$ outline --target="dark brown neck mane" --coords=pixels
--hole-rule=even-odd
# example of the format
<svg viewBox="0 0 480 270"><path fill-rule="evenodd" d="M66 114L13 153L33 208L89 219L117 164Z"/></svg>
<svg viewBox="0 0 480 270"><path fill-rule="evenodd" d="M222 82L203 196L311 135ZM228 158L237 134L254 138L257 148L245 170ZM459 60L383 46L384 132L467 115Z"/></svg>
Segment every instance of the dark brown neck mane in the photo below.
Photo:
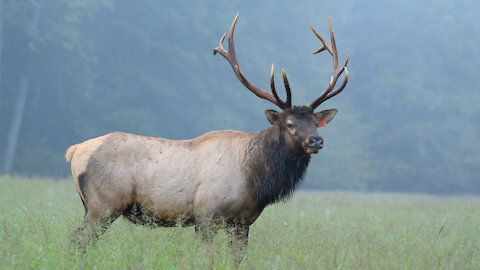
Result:
<svg viewBox="0 0 480 270"><path fill-rule="evenodd" d="M287 199L291 195L303 178L310 160L310 155L303 152L299 153L298 149L293 149L287 142L283 132L279 126L272 126L257 133L255 137L250 142L245 155L244 168L246 172L253 196L259 210L263 209L267 205Z"/></svg>

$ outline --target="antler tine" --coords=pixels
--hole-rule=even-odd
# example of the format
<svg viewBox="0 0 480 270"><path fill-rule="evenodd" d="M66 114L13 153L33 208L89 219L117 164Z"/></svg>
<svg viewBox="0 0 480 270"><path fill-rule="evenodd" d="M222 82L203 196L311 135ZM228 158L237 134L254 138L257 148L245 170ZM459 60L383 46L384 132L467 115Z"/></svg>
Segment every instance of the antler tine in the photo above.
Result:
<svg viewBox="0 0 480 270"><path fill-rule="evenodd" d="M225 32L220 41L218 46L213 50L213 54L216 55L216 53L220 53L221 55L227 59L229 58L227 52L223 47L223 42L227 34L227 32Z"/></svg>
<svg viewBox="0 0 480 270"><path fill-rule="evenodd" d="M239 14L238 12L228 32L225 32L220 41L218 46L214 49L213 53L215 56L217 52L221 54L224 58L226 58L231 65L234 70L235 70L235 66L238 66L238 62L236 58L235 50L234 46L233 37L234 30ZM223 44L225 38L227 34L228 33L229 33L228 46L228 51L224 49Z"/></svg>
<svg viewBox="0 0 480 270"><path fill-rule="evenodd" d="M314 52L314 54L318 53L326 49L333 57L333 73L330 82L328 86L320 96L312 102L309 106L314 111L320 104L338 94L344 89L348 81L348 72L346 68L349 58L348 56L344 65L340 68L338 68L338 56L335 39L334 37L334 33L330 16L329 17L329 22L331 41L332 46L330 47L325 41L315 30L310 23L310 26L315 35L318 37L323 44L323 47L318 50ZM345 70L345 78L341 86L332 92L335 86L337 81L340 76Z"/></svg>
<svg viewBox="0 0 480 270"><path fill-rule="evenodd" d="M229 31L228 44L228 49L231 59L238 68L240 71L238 61L236 57L234 42L233 37L235 28L239 14L238 12L231 26Z"/></svg>
<svg viewBox="0 0 480 270"><path fill-rule="evenodd" d="M289 83L287 78L286 73L284 69L282 69L282 74L286 91L287 97L287 99L286 104L288 108L292 107L292 97L290 88Z"/></svg>
<svg viewBox="0 0 480 270"><path fill-rule="evenodd" d="M271 71L270 76L270 82L271 90L273 95L277 101L280 100L280 99L277 93L275 88L274 77L274 64L272 63ZM280 102L280 107L284 106L283 105L283 102Z"/></svg>
<svg viewBox="0 0 480 270"><path fill-rule="evenodd" d="M285 103L271 94L256 86L249 82L244 75L241 70L236 57L234 42L233 38L234 30L239 14L237 13L228 33L229 34L228 43L228 51L223 48L223 42L227 34L227 32L223 35L220 41L218 46L213 51L214 55L218 52L229 62L233 69L235 74L241 83L254 94L261 98L269 101L281 108L285 110ZM276 95L276 93L273 94Z"/></svg>
<svg viewBox="0 0 480 270"><path fill-rule="evenodd" d="M279 97L277 93L275 88L274 77L274 64L272 63L270 78L271 89L274 97L277 101L279 103L279 107L285 110L289 108L291 108L291 93L284 69L282 69L282 72L286 89L287 97L287 101L285 102Z"/></svg>
<svg viewBox="0 0 480 270"><path fill-rule="evenodd" d="M346 66L348 62L349 57L347 57L345 64L332 75L331 80L328 87L326 88L320 97L319 97L308 106L313 109L317 108L320 104L336 95L341 92L346 85L348 81L348 72L346 68ZM346 72L344 81L340 87L334 91L332 92L333 89L339 77L343 72L345 69L345 73Z"/></svg>
<svg viewBox="0 0 480 270"><path fill-rule="evenodd" d="M348 61L348 56L345 64L342 68L341 70L343 71L344 69L345 73L345 77L343 82L341 86L333 91L332 91L325 97L324 97L320 103L322 103L327 100L335 96L341 92L345 87L348 81L348 75L349 77L348 71L346 67L346 65ZM341 72L339 75L340 76Z"/></svg>
<svg viewBox="0 0 480 270"><path fill-rule="evenodd" d="M338 68L338 56L334 34L331 19L330 15L329 17L329 24L331 40L331 44L333 55L332 53L333 59L333 69L335 72Z"/></svg>
<svg viewBox="0 0 480 270"><path fill-rule="evenodd" d="M315 34L323 44L323 46L319 49L313 52L312 54L317 54L321 52L326 49L331 55L333 55L332 51L330 47L326 42L316 31L313 27L309 21L309 25L314 34Z"/></svg>

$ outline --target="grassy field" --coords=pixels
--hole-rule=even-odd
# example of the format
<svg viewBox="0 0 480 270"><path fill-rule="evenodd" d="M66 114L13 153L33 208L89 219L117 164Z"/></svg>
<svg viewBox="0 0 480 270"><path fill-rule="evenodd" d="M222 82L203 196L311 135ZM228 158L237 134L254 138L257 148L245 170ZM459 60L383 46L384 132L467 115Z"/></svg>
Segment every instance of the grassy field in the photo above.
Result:
<svg viewBox="0 0 480 270"><path fill-rule="evenodd" d="M240 269L480 269L480 197L440 197L415 195L326 192L297 192L295 196L287 202L268 207L251 228L249 248ZM83 208L72 181L53 181L0 177L0 269L214 269L230 269L234 268L225 234L220 232L209 246L196 239L193 227L151 229L133 225L122 218L116 221L95 246L88 248L86 257L72 250L69 239L71 233L80 224L83 214Z"/></svg>

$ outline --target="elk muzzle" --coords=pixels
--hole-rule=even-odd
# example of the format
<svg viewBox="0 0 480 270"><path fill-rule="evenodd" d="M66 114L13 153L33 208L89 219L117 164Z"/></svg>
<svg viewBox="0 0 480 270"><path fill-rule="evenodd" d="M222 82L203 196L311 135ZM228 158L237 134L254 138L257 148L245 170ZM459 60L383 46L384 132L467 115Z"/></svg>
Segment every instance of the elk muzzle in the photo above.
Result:
<svg viewBox="0 0 480 270"><path fill-rule="evenodd" d="M323 139L322 137L318 135L313 135L315 136L310 136L304 141L303 146L305 152L309 154L315 154L319 152L319 150L323 148Z"/></svg>

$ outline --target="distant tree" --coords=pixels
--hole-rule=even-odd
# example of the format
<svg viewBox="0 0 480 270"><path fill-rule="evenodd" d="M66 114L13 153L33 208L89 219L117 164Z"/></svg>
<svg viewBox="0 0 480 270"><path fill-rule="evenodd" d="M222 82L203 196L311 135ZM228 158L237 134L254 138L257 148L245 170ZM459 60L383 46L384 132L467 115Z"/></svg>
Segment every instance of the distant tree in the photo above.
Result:
<svg viewBox="0 0 480 270"><path fill-rule="evenodd" d="M92 1L28 0L30 1L7 1L3 4L4 25L2 51L8 50L8 54L2 59L3 63L8 62L9 69L1 71L8 74L8 81L2 81L2 94L5 100L2 104L2 111L6 116L3 120L7 122L2 129L7 132L2 168L4 173L10 173L13 167L15 163L19 140L32 137L44 140L46 134L42 136L42 129L48 126L37 121L36 117L42 118L48 121L55 121L48 111L60 106L51 100L55 93L53 89L58 90L57 94L73 91L78 88L71 83L81 81L83 90L93 83L94 75L87 72L91 67L91 56L87 51L92 49L80 27L82 20L88 20L98 7L105 5L104 3ZM30 154L34 154L39 142L27 147ZM20 167L28 165L30 160L23 159ZM42 149L43 155L48 154L49 149ZM83 73L76 70L79 66L83 66ZM24 126L26 116L28 120L28 126ZM35 156L41 162L45 160L39 156ZM66 86L60 90L59 85ZM20 151L27 150L22 147ZM59 99L55 101L65 102Z"/></svg>

